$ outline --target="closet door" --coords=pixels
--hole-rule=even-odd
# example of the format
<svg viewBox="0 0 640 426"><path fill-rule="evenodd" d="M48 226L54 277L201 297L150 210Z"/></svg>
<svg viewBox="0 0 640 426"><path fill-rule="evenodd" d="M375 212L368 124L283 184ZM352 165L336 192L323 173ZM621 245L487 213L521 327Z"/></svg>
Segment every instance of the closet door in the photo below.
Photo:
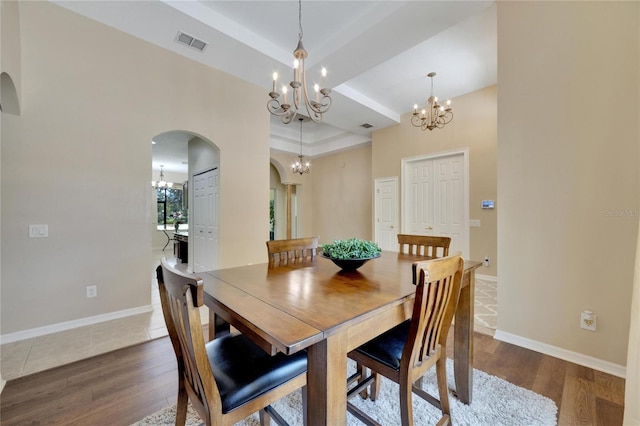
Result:
<svg viewBox="0 0 640 426"><path fill-rule="evenodd" d="M463 156L461 155L450 156L434 159L435 187L435 199L433 205L435 211L434 216L435 224L434 229L436 233L432 235L447 236L452 238L449 252L453 254L458 251L463 251L463 246L462 241L466 238L464 231L464 167Z"/></svg>
<svg viewBox="0 0 640 426"><path fill-rule="evenodd" d="M194 261L193 268L194 272L199 272L216 269L217 265L217 257L218 237L219 233L218 224L219 180L219 173L218 169L214 169L194 176L194 212L193 217L194 225L193 232L190 232L190 238L193 234L193 257Z"/></svg>
<svg viewBox="0 0 640 426"><path fill-rule="evenodd" d="M435 214L434 167L434 159L424 159L409 164L407 177L409 209L408 220L405 227L406 233L420 235L437 235L435 232L435 222L434 218Z"/></svg>
<svg viewBox="0 0 640 426"><path fill-rule="evenodd" d="M428 157L405 162L403 189L404 198L403 205L403 233L423 235L448 236L452 238L450 253L459 251L468 256L468 235L466 223L465 207L467 204L465 190L465 168L464 153L448 155Z"/></svg>

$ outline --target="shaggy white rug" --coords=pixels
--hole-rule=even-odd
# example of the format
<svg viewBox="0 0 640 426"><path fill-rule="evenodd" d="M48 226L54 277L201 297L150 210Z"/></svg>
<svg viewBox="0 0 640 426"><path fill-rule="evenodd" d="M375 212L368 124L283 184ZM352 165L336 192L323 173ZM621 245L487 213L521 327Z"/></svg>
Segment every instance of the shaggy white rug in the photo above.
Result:
<svg viewBox="0 0 640 426"><path fill-rule="evenodd" d="M557 408L555 403L550 399L496 377L474 369L473 376L473 400L471 405L462 404L450 393L450 398L452 421L456 426L556 426ZM400 425L400 419L398 385L384 378L378 401L364 400L357 395L350 401L385 426ZM298 391L279 401L273 407L292 425L303 425L300 391ZM415 425L434 425L440 417L440 411L414 394L413 403ZM147 417L132 426L174 425L175 417L175 405L164 409ZM437 395L435 376L435 367L424 377L423 388L433 395ZM258 413L236 424L236 426L259 426ZM187 426L194 426L202 423L197 414L189 407ZM448 359L448 383L450 387L454 384L452 359ZM363 424L347 412L347 424L355 426ZM349 371L354 371L354 365L349 361Z"/></svg>

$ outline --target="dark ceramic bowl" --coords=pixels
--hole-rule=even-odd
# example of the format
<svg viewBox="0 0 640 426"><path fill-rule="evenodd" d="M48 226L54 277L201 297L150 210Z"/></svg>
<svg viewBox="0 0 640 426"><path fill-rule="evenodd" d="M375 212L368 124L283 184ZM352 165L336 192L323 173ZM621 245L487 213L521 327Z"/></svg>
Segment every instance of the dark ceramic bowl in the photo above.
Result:
<svg viewBox="0 0 640 426"><path fill-rule="evenodd" d="M374 259L380 257L380 255L373 257L368 258L348 259L338 259L332 258L322 254L321 256L330 260L339 267L343 270L347 271L351 271L356 270L369 260Z"/></svg>

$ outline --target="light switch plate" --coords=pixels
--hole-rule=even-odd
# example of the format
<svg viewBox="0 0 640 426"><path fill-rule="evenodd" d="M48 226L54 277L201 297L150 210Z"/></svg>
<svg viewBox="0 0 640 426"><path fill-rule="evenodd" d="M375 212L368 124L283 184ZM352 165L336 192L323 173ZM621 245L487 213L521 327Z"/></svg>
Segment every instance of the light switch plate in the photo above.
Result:
<svg viewBox="0 0 640 426"><path fill-rule="evenodd" d="M29 225L29 238L41 238L48 237L48 225L44 224L39 224L41 225Z"/></svg>

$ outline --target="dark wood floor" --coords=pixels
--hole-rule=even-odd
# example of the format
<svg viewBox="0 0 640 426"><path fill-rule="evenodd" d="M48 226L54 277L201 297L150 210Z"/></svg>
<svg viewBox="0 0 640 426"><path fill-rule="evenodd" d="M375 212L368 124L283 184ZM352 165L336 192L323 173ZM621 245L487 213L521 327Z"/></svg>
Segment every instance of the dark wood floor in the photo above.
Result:
<svg viewBox="0 0 640 426"><path fill-rule="evenodd" d="M0 422L3 426L22 425L128 425L175 402L177 385L175 357L168 338L162 338L14 380L8 381L1 395ZM581 425L622 426L624 391L624 380L610 375L499 341L489 336L475 333L474 363L476 368L553 399L559 408L558 425Z"/></svg>

